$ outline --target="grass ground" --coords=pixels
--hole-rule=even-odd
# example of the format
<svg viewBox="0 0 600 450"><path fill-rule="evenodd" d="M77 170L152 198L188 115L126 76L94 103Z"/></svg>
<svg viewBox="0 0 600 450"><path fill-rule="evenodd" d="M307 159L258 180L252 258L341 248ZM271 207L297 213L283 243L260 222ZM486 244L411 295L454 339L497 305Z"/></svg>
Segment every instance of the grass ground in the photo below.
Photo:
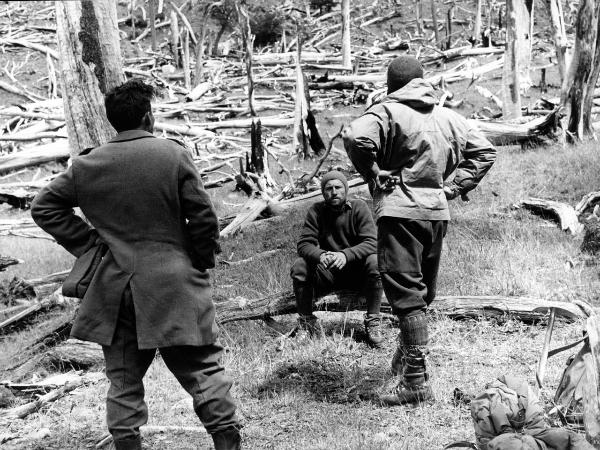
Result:
<svg viewBox="0 0 600 450"><path fill-rule="evenodd" d="M239 403L246 449L436 449L455 440L474 440L468 407L452 403L453 388L475 393L497 376L508 373L519 375L532 382L545 331L545 324L527 325L511 320L500 322L485 320L454 321L431 315L431 350L429 361L436 402L416 408L381 408L372 397L395 383L388 369L397 332L390 323L385 330L388 344L383 350L370 349L363 341L362 313L319 313L326 323L326 338L311 340L284 339L258 321L223 325L221 341L226 347L225 366L235 381L233 391ZM445 243L439 283L440 294L523 295L559 300L581 299L600 306L598 269L579 255L580 240L560 231L554 224L523 211L513 210L509 206L523 197L538 196L575 203L584 194L597 188L600 164L594 144L566 147L559 145L527 151L500 149L498 160L469 203L452 202L453 219ZM267 249L279 248L281 252L257 264L231 268L220 265L214 272L215 298L254 297L290 287L288 270L295 256L295 244L305 210L296 211L268 229L249 235L241 235L223 243L223 259L239 260ZM72 449L89 448L105 434L103 398L108 384L103 381L75 392L25 420L12 422L6 431L26 434L46 427L51 431L49 437L6 443L2 448ZM198 426L186 395L158 357L145 378L151 425ZM24 267L12 269L14 273L38 275L68 267L72 260L54 244L0 236L1 251L26 260ZM203 432L147 434L148 449L186 449L209 448L209 439ZM42 331L43 326L4 337L0 341L0 364L5 365L20 347ZM566 358L563 354L549 361L546 387L541 391L544 399L552 397ZM581 334L581 324L557 324L554 346L573 340ZM293 316L279 319L292 324Z"/></svg>

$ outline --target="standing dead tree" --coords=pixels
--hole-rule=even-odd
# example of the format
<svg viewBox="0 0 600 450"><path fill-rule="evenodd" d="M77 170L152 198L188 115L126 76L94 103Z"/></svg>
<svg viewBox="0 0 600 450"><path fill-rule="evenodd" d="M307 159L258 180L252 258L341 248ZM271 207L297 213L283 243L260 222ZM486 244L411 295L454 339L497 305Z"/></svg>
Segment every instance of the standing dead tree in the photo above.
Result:
<svg viewBox="0 0 600 450"><path fill-rule="evenodd" d="M82 0L71 2L56 2L57 35L60 58L60 81L66 121L71 151L71 155L76 155L86 148L96 146L108 140L114 134L114 130L107 121L104 108L103 94L125 80L123 72L118 36L116 5L112 0Z"/></svg>
<svg viewBox="0 0 600 450"><path fill-rule="evenodd" d="M254 83L252 75L252 60L254 40L254 36L251 31L250 20L247 9L246 0L241 1L236 3L236 8L238 20L238 24L242 39L242 43L244 50L244 58L248 81L248 96L249 110L252 116L257 116L254 107Z"/></svg>
<svg viewBox="0 0 600 450"><path fill-rule="evenodd" d="M342 65L346 68L352 68L351 53L351 46L350 23L350 0L342 0L342 6L341 10L342 14Z"/></svg>
<svg viewBox="0 0 600 450"><path fill-rule="evenodd" d="M591 121L594 90L600 69L600 46L597 41L598 35L599 5L594 0L581 0L577 14L575 42L572 59L568 73L563 84L563 90L561 96L561 104L566 104L569 110L567 133L569 141L581 139L586 135L591 135L593 131Z"/></svg>
<svg viewBox="0 0 600 450"><path fill-rule="evenodd" d="M505 60L503 76L503 115L505 119L509 119L521 117L521 93L531 87L530 71L531 51L533 31L533 0L506 0L506 41Z"/></svg>
<svg viewBox="0 0 600 450"><path fill-rule="evenodd" d="M566 67L566 60L567 40L564 17L562 6L562 2L559 0L546 0L546 4L550 14L554 44L555 45L557 64L562 84L565 80L567 70Z"/></svg>

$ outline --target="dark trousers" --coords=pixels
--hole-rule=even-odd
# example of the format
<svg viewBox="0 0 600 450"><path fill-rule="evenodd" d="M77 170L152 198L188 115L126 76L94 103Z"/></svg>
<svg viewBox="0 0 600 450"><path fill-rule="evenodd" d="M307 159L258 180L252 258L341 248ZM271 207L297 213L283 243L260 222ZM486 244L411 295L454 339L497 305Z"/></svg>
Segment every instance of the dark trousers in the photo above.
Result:
<svg viewBox="0 0 600 450"><path fill-rule="evenodd" d="M107 425L115 441L139 438L139 427L147 423L148 411L144 398L144 389L143 378L156 354L156 349L139 350L137 344L135 314L131 292L128 286L123 296L118 322L112 344L103 348L106 365L106 374L110 384L107 396ZM237 425L234 402L229 392L232 383L219 363L223 348L216 344L204 346L178 346L161 348L160 352L165 363L185 390L192 396L194 409L209 434Z"/></svg>
<svg viewBox="0 0 600 450"><path fill-rule="evenodd" d="M383 217L378 220L378 251L379 267L384 291L395 315L408 315L413 312L426 308L435 298L438 273L443 241L447 228L447 221L436 221L418 220L389 217Z"/></svg>
<svg viewBox="0 0 600 450"><path fill-rule="evenodd" d="M353 289L363 292L367 299L367 313L378 314L380 309L381 289L381 280L377 263L377 256L373 254L366 258L348 263L341 270L325 268L321 263L316 265L308 263L304 258L297 258L292 266L290 274L295 283L299 283L306 286L310 286L313 295L306 295L299 306L298 312L305 315L312 314L314 296L323 296L335 290L346 289Z"/></svg>

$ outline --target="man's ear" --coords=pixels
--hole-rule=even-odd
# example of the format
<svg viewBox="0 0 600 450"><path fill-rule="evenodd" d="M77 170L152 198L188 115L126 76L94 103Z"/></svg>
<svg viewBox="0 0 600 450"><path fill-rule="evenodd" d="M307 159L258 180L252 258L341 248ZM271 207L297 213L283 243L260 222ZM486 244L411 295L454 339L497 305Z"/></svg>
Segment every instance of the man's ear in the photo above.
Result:
<svg viewBox="0 0 600 450"><path fill-rule="evenodd" d="M148 111L143 117L142 121L146 130L150 132L153 132L155 119L151 111Z"/></svg>

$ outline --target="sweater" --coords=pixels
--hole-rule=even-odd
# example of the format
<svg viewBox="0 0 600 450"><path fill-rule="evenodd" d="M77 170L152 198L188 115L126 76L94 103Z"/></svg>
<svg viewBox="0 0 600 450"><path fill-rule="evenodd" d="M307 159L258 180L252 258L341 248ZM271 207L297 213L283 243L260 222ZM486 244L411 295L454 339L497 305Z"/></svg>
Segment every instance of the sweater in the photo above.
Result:
<svg viewBox="0 0 600 450"><path fill-rule="evenodd" d="M339 211L332 209L323 201L315 203L309 208L299 241L297 245L298 255L314 265L319 263L321 254L328 251L344 253L348 263L363 259L376 252L377 244L375 223L368 205L361 199L347 201Z"/></svg>

